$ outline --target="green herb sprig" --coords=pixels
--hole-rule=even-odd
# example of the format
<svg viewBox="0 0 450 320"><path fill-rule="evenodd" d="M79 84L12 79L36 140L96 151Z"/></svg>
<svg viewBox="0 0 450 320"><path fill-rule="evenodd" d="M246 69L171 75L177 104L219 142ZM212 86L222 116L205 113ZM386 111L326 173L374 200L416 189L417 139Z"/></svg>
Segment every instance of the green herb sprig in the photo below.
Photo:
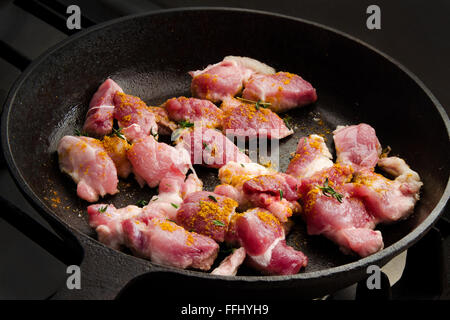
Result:
<svg viewBox="0 0 450 320"><path fill-rule="evenodd" d="M75 129L74 131L74 135L77 136L84 136L89 137L89 134L84 131L80 131L79 129Z"/></svg>
<svg viewBox="0 0 450 320"><path fill-rule="evenodd" d="M327 177L326 179L323 186L317 186L318 188L322 190L323 195L327 196L328 197L332 197L334 198L341 203L342 203L344 195L341 194L337 192L330 186L329 185L329 181Z"/></svg>
<svg viewBox="0 0 450 320"><path fill-rule="evenodd" d="M210 195L207 197L215 202L218 202L216 198L214 196Z"/></svg>
<svg viewBox="0 0 450 320"><path fill-rule="evenodd" d="M113 128L112 130L113 130L111 134L111 136L114 136L115 135L120 138L124 140L126 140L126 139L122 132L122 128L117 129Z"/></svg>
<svg viewBox="0 0 450 320"><path fill-rule="evenodd" d="M144 199L140 200L136 202L136 206L141 207L141 208L145 206L149 203L147 200L142 200Z"/></svg>
<svg viewBox="0 0 450 320"><path fill-rule="evenodd" d="M106 212L108 205L105 206L101 207L97 210L99 211L97 212L102 213Z"/></svg>
<svg viewBox="0 0 450 320"><path fill-rule="evenodd" d="M239 100L247 103L254 104L256 109L259 110L259 108L267 108L272 104L269 102L265 102L260 100L256 101L251 100L242 98L240 97L235 97Z"/></svg>
<svg viewBox="0 0 450 320"><path fill-rule="evenodd" d="M178 123L181 128L185 128L194 127L194 123L192 123L186 120L183 120L179 122Z"/></svg>
<svg viewBox="0 0 450 320"><path fill-rule="evenodd" d="M226 226L222 221L216 220L212 220L213 224L219 226L224 227Z"/></svg>

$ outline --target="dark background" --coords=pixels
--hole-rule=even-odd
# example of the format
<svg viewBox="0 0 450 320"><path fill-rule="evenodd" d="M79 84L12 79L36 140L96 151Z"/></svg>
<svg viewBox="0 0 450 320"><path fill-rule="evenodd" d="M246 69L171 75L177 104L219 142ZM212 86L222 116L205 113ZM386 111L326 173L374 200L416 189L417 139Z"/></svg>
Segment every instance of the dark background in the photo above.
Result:
<svg viewBox="0 0 450 320"><path fill-rule="evenodd" d="M65 7L72 4L78 5L83 15L97 23L126 15L153 10L193 6L222 6L255 9L280 13L306 19L332 27L356 37L368 43L397 60L418 76L433 93L449 114L450 106L449 76L450 72L450 1L446 0L338 0L248 0L244 1L230 0L194 0L190 1L172 0L96 0L84 0L35 1L29 0L28 5L24 5L25 1L0 1L0 40L29 60L35 59L49 47L66 38L66 34L38 19L29 8L29 2L56 2ZM65 267L6 223L0 218L0 298L46 298L65 281ZM2 195L11 200L32 216L38 219L37 215L20 195L3 165L0 169L0 191ZM2 105L9 88L21 71L0 57L0 100ZM366 25L366 8L373 3L381 7L381 30L367 30ZM60 27L64 28L66 21L62 21Z"/></svg>

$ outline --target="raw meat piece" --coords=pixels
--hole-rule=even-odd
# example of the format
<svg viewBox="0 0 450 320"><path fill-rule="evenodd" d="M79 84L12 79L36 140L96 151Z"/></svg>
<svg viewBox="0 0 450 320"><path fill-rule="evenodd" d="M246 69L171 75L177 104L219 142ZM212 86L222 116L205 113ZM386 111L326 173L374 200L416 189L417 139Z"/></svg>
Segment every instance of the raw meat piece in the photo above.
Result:
<svg viewBox="0 0 450 320"><path fill-rule="evenodd" d="M315 173L322 170L333 166L332 157L325 143L323 138L314 134L307 137L301 137L298 143L296 152L289 164L286 173L298 179L306 178L311 176Z"/></svg>
<svg viewBox="0 0 450 320"><path fill-rule="evenodd" d="M96 230L99 241L114 249L120 249L124 244L124 234L122 228L122 221L138 216L142 213L142 209L134 205L130 205L124 208L116 209L114 205L110 204L95 204L90 206L86 209L89 216L89 225Z"/></svg>
<svg viewBox="0 0 450 320"><path fill-rule="evenodd" d="M222 61L233 61L237 63L241 68L241 72L243 75L243 79L245 85L249 79L254 73L265 74L273 74L276 72L275 69L257 60L248 57L234 56L226 56Z"/></svg>
<svg viewBox="0 0 450 320"><path fill-rule="evenodd" d="M234 136L253 137L266 137L269 139L281 139L289 135L293 134L293 130L288 128L283 120L278 115L267 108L260 106L258 107L254 104L242 102L237 99L231 98L226 98L220 107L224 110L223 123L223 132L226 134L233 134Z"/></svg>
<svg viewBox="0 0 450 320"><path fill-rule="evenodd" d="M243 191L243 185L246 181L263 174L272 174L277 172L256 163L241 163L233 161L229 161L226 165L219 169L219 178L222 184L216 186L214 192L231 198L238 202L241 210L247 209L250 205Z"/></svg>
<svg viewBox="0 0 450 320"><path fill-rule="evenodd" d="M102 142L96 139L82 136L78 137L72 136L64 136L60 141L57 148L60 169L71 177L77 185L77 195L86 201L93 202L97 201L99 197L108 194L114 194L118 192L117 187L118 181L116 168L113 162L103 147Z"/></svg>
<svg viewBox="0 0 450 320"><path fill-rule="evenodd" d="M232 253L223 260L218 267L214 269L214 270L210 273L215 275L230 276L235 276L240 265L244 262L246 255L245 248L241 247L242 248L235 249L233 253Z"/></svg>
<svg viewBox="0 0 450 320"><path fill-rule="evenodd" d="M103 146L105 150L114 163L119 177L123 178L127 178L131 171L131 165L128 159L127 155L127 151L130 146L126 140L121 138L117 136L104 136L103 141Z"/></svg>
<svg viewBox="0 0 450 320"><path fill-rule="evenodd" d="M267 209L282 222L287 222L287 220L292 214L300 212L301 208L297 201L299 198L297 194L298 180L286 174L280 173L274 173L276 174L261 175L248 180L243 184L243 190L244 196L249 203L253 206Z"/></svg>
<svg viewBox="0 0 450 320"><path fill-rule="evenodd" d="M178 97L180 98L173 98L166 101L164 105L170 119L177 122L183 121L187 121L191 123L200 124L208 128L222 128L222 123L223 111L215 106L211 101L194 98Z"/></svg>
<svg viewBox="0 0 450 320"><path fill-rule="evenodd" d="M235 244L237 243L246 249L248 263L255 268L266 274L277 275L283 275L294 274L307 265L307 257L301 252L287 245L284 239L285 235L282 225L277 218L267 211L263 209L256 208L243 213L234 215L227 236L227 240Z"/></svg>
<svg viewBox="0 0 450 320"><path fill-rule="evenodd" d="M157 186L164 177L172 177L181 175L185 175L188 170L191 166L190 158L188 152L182 148L178 147L173 147L164 143L158 143L153 136L147 136L144 138L140 139L133 143L127 153L128 157L133 168L133 172L139 184L143 187L146 182L151 188Z"/></svg>
<svg viewBox="0 0 450 320"><path fill-rule="evenodd" d="M258 101L269 102L270 104L269 108L275 112L283 112L293 108L303 106L315 102L317 99L316 91L311 84L303 79L299 76L288 72L278 72L275 74L269 75L255 74L250 78L243 91L242 97L249 100Z"/></svg>
<svg viewBox="0 0 450 320"><path fill-rule="evenodd" d="M181 268L186 268L190 267L203 270L209 270L214 261L217 256L219 248L218 244L210 238L193 232L188 232L183 228L165 218L155 217L148 218L146 217L141 219L128 219L122 222L126 245L137 256L149 259L155 263Z"/></svg>
<svg viewBox="0 0 450 320"><path fill-rule="evenodd" d="M114 99L115 108L114 111L114 117L118 122L119 128L125 128L131 125L139 125L143 131L145 135L157 135L158 131L158 127L156 123L156 117L152 111L140 98L120 92L116 92Z"/></svg>
<svg viewBox="0 0 450 320"><path fill-rule="evenodd" d="M341 166L339 163L330 168L322 170L310 177L301 180L301 184L298 190L301 200L303 210L302 217L306 221L308 234L313 235L317 235L321 234L338 244L342 252L347 253L353 252L363 257L370 255L382 249L384 244L382 239L381 232L372 230L376 224L376 220L366 209L363 202L352 195L347 189L352 178L353 171L351 166ZM335 192L334 197L331 191Z"/></svg>
<svg viewBox="0 0 450 320"><path fill-rule="evenodd" d="M268 74L275 73L274 69L256 60L247 57L227 56L221 62L208 66L203 70L192 71L188 73L192 76L191 91L193 96L203 99L207 99L216 102L221 101L227 97L233 97L241 91L244 85L252 75L256 73Z"/></svg>
<svg viewBox="0 0 450 320"><path fill-rule="evenodd" d="M189 152L192 164L200 164L214 168L220 168L229 162L234 161L246 163L251 162L247 155L240 151L238 147L222 133L214 129L204 128L187 129L182 132L177 145Z"/></svg>
<svg viewBox="0 0 450 320"><path fill-rule="evenodd" d="M108 79L102 83L93 97L90 102L83 129L87 133L93 136L100 137L111 133L113 127L114 109L114 103L113 99L116 92L123 92L119 85L110 79Z"/></svg>
<svg viewBox="0 0 450 320"><path fill-rule="evenodd" d="M396 177L395 180L388 179L379 174L366 170L358 173L354 179L354 183L346 185L347 190L351 195L360 199L363 201L368 211L376 218L377 222L389 223L407 218L413 211L415 205L419 198L419 193L422 183L419 176L415 171L411 170L404 160L397 157L388 157L379 160L378 165L384 170Z"/></svg>
<svg viewBox="0 0 450 320"><path fill-rule="evenodd" d="M230 218L235 212L235 208L238 206L237 202L229 198L211 192L201 191L192 193L185 198L176 215L176 222L185 228L210 237L218 242L224 241L225 234L227 230Z"/></svg>
<svg viewBox="0 0 450 320"><path fill-rule="evenodd" d="M155 115L155 119L158 129L158 134L163 135L171 135L173 131L177 129L178 125L174 122L170 120L166 110L162 107L149 106L149 108L154 115Z"/></svg>
<svg viewBox="0 0 450 320"><path fill-rule="evenodd" d="M148 205L143 208L143 215L156 215L167 218L175 222L177 216L177 212L185 197L194 192L201 191L202 189L202 183L195 174L190 174L186 180L184 180L185 176L180 174L178 177L166 177L161 180L159 188L159 195L153 196Z"/></svg>
<svg viewBox="0 0 450 320"><path fill-rule="evenodd" d="M223 61L213 65L209 65L206 69L188 72L193 77L191 85L191 92L194 97L205 99L215 102L218 102L229 96L234 96L242 90L244 78L242 74L241 69L237 62L233 61Z"/></svg>
<svg viewBox="0 0 450 320"><path fill-rule="evenodd" d="M337 156L337 160L336 162L344 164L352 165L355 171L359 171L363 169L373 170L378 160L382 150L374 129L367 124L361 123L362 124L349 126L338 126L336 130L333 132L334 136L333 135Z"/></svg>

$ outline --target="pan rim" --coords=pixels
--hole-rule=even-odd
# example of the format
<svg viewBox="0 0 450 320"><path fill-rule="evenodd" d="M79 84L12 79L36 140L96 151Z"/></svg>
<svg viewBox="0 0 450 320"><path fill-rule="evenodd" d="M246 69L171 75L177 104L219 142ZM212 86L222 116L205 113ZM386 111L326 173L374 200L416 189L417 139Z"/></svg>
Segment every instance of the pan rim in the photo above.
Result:
<svg viewBox="0 0 450 320"><path fill-rule="evenodd" d="M25 194L27 199L38 208L37 212L47 220L54 221L60 224L69 230L98 243L107 248L104 244L77 230L62 220L48 208L33 191L26 181L16 164L11 149L8 132L10 113L17 93L24 82L33 71L39 65L49 56L74 41L100 29L106 28L115 24L140 17L192 11L216 11L264 15L298 22L331 32L367 48L388 61L412 79L427 96L439 113L447 129L447 134L450 139L450 120L444 109L437 99L421 80L412 72L393 58L365 42L340 30L315 22L282 14L250 9L226 7L201 7L166 9L130 15L98 24L85 29L67 38L48 49L30 64L17 79L9 92L3 108L1 123L2 147L8 168L15 182L19 187L20 191ZM243 276L229 277L214 275L192 270L182 270L163 266L167 271L209 279L220 279L224 280L254 282L258 281L269 282L291 280L307 280L328 277L352 270L359 270L371 264L383 265L394 256L400 253L419 240L434 224L443 212L450 197L450 177L439 201L424 220L412 231L402 238L388 247L370 256L342 265L326 269L285 276ZM147 260L149 266L160 266ZM129 256L124 253L113 250L117 253Z"/></svg>

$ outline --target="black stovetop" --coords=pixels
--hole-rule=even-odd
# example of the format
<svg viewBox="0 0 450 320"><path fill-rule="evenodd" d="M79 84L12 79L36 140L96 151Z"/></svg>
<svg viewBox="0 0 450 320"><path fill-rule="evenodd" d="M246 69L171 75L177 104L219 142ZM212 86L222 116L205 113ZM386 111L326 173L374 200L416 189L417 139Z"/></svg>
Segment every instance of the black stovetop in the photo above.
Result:
<svg viewBox="0 0 450 320"><path fill-rule="evenodd" d="M450 20L448 16L450 4L447 0L426 1L420 0L407 0L399 1L379 0L375 2L381 9L381 30L369 30L366 26L366 8L373 2L365 0L276 0L248 0L244 1L232 0L103 0L94 1L82 0L17 0L0 2L0 100L2 104L10 87L25 66L48 48L67 37L71 32L65 28L66 10L68 5L78 5L84 17L82 28L125 15L160 9L193 6L225 6L264 10L295 16L327 25L359 38L391 56L417 75L431 90L450 115L450 91L448 85L450 46ZM67 276L65 266L2 219L0 214L0 299L47 299L64 283ZM450 279L450 239L443 240L442 236L448 235L448 223L442 219L437 226L408 251L405 269L400 281L393 288L388 287L378 293L382 296L396 299L449 298L447 290ZM12 180L2 159L0 159L0 191L2 196L18 206L30 216L48 227L22 196ZM327 297L329 299L348 299L364 297L371 293L364 290L364 286L355 285ZM443 216L449 218L450 214L446 212ZM429 261L425 265L419 261Z"/></svg>

